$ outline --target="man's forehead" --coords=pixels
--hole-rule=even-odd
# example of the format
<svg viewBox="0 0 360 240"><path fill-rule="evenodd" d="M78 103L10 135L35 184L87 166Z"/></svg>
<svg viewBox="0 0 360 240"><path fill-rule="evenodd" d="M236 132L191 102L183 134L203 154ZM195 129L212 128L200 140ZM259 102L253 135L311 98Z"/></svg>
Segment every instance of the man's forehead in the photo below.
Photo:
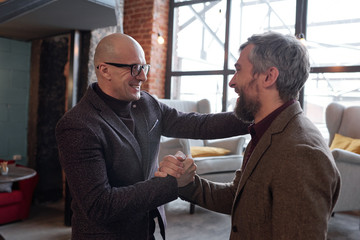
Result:
<svg viewBox="0 0 360 240"><path fill-rule="evenodd" d="M249 55L249 54L254 47L254 45L252 44L250 44L245 47L245 48L240 51L240 56L243 55Z"/></svg>
<svg viewBox="0 0 360 240"><path fill-rule="evenodd" d="M240 51L240 55L238 61L236 62L247 61L250 59L248 58L250 53L254 46L253 44L250 44L248 45L243 49Z"/></svg>

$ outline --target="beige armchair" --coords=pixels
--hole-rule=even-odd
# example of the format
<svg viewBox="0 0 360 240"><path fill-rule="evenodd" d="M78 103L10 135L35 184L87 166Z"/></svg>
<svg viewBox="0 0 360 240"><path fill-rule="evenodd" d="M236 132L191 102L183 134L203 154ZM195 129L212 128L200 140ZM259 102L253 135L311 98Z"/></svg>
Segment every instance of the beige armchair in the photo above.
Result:
<svg viewBox="0 0 360 240"><path fill-rule="evenodd" d="M159 162L165 156L169 154L174 154L180 150L186 154L190 154L190 148L193 146L203 146L224 148L230 151L227 155L221 156L194 157L194 160L197 166L197 173L203 177L216 182L229 182L233 180L235 171L241 167L243 156L243 150L245 139L243 136L237 136L235 137L212 140L202 140L180 139L162 137L160 144L159 155ZM210 103L206 98L199 101L188 101L178 100L160 99L158 100L182 112L189 112L210 113ZM191 204L190 213L194 213L194 205Z"/></svg>
<svg viewBox="0 0 360 240"><path fill-rule="evenodd" d="M350 152L342 149L335 148L332 151L336 164L340 172L342 182L338 201L335 206L334 212L349 211L360 210L360 154ZM337 103L330 103L326 110L326 124L330 135L329 138L330 147L334 139L335 133L348 137L356 139L360 139L360 106L346 107Z"/></svg>

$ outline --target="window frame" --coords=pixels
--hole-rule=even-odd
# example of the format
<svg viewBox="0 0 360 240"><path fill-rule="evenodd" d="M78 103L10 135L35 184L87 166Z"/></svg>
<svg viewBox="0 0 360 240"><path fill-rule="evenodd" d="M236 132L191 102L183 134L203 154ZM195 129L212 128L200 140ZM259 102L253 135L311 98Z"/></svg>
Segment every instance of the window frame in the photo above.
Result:
<svg viewBox="0 0 360 240"><path fill-rule="evenodd" d="M170 0L169 17L168 45L167 54L165 90L165 98L171 98L171 81L172 77L191 76L223 75L223 87L222 108L222 112L227 111L228 91L228 78L236 72L228 67L229 46L230 26L230 8L232 0L226 0L226 15L224 53L223 70L199 71L172 71L172 61L174 33L174 17L175 9L183 6L209 2L220 1L218 0L193 0L181 2L175 2L175 0ZM307 20L307 16L308 0L296 0L295 36L299 36L302 34L306 40ZM323 73L346 72L360 72L360 65L355 65L351 66L345 66L311 67L310 73ZM305 101L304 88L300 91L299 101L302 107ZM269 2L276 1L278 0L269 0Z"/></svg>

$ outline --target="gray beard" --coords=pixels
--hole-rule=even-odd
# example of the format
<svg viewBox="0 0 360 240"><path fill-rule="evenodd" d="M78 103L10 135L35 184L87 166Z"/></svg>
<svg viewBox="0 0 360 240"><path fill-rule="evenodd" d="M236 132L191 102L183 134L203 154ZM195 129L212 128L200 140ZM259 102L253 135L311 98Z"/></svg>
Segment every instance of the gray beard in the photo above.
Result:
<svg viewBox="0 0 360 240"><path fill-rule="evenodd" d="M234 112L237 118L238 118L244 122L247 123L252 123L254 120L254 116L258 111L259 110L261 105L259 101L255 100L256 101L252 100L246 99L245 95L241 89L240 91L240 96L237 102L235 107Z"/></svg>

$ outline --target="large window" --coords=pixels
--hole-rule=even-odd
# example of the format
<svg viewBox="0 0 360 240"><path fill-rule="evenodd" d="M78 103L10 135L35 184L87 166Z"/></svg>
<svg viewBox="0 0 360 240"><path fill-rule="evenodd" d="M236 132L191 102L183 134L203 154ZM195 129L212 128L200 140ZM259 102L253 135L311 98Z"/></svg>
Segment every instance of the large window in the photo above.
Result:
<svg viewBox="0 0 360 240"><path fill-rule="evenodd" d="M296 1L292 0L274 1L235 0L231 0L231 4L229 40L229 68L232 69L239 56L239 48L242 43L246 42L247 38L256 33L262 33L268 31L275 31L287 34L295 35L295 27L296 11L289 11L289 9L296 9ZM236 101L238 97L234 90L228 87L226 110L230 111L234 109ZM230 75L227 80L227 85L233 75Z"/></svg>
<svg viewBox="0 0 360 240"><path fill-rule="evenodd" d="M172 30L171 67L168 71L168 97L177 99L198 100L205 97L211 101L213 112L232 110L234 101L237 97L232 89L228 88L228 82L234 72L234 64L239 56L239 50L240 44L253 34L275 29L284 33L295 34L295 11L288 11L288 9L295 9L296 2L292 0L253 1L247 0L179 1L172 2Z"/></svg>
<svg viewBox="0 0 360 240"><path fill-rule="evenodd" d="M176 32L174 46L172 71L190 71L207 70L222 69L224 61L225 24L226 24L225 14L226 6L226 1L218 1L216 2L211 2L198 4L186 5L175 9L175 13L176 25L174 25L174 31Z"/></svg>
<svg viewBox="0 0 360 240"><path fill-rule="evenodd" d="M312 73L305 86L304 110L307 116L316 124L323 134L325 138L329 138L325 122L325 110L327 105L331 102L338 102L346 106L355 105L360 105L360 35L357 29L360 29L360 19L357 9L360 9L360 1L354 0L344 0L340 1L330 0L308 0L307 31L306 45L309 51L312 69Z"/></svg>
<svg viewBox="0 0 360 240"><path fill-rule="evenodd" d="M211 102L213 112L228 111L233 109L237 96L228 84L234 72L234 64L239 56L238 48L251 34L272 31L295 35L303 34L306 38L306 44L310 53L312 72L302 94L301 102L307 115L322 131L326 137L324 114L325 108L330 102L337 101L347 105L358 105L360 100L360 35L356 29L360 29L360 20L357 11L360 7L360 1L356 0L216 0L209 1L193 0L177 0L171 2L171 17L170 26L172 34L170 38L169 63L167 74L167 97L177 99L198 100L202 98L208 98Z"/></svg>

